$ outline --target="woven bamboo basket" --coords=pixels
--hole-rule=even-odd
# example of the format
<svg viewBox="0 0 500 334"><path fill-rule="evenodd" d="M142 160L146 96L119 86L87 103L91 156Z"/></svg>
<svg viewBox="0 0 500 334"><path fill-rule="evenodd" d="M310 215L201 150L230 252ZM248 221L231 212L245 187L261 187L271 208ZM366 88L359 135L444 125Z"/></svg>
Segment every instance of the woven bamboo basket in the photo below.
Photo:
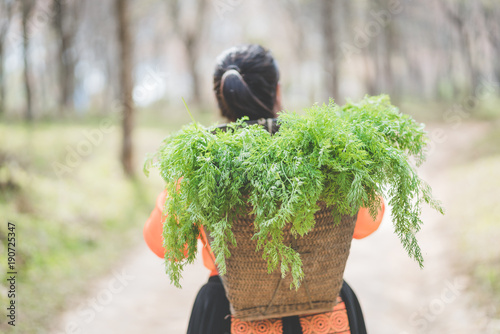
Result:
<svg viewBox="0 0 500 334"><path fill-rule="evenodd" d="M248 321L289 316L318 313L331 311L335 305L342 285L345 266L349 253L356 220L356 216L342 216L340 223L335 224L332 214L332 208L327 208L324 203L319 202L320 209L315 215L315 226L306 236L295 239L290 232L285 230L285 243L292 246L301 256L305 276L299 289L289 289L292 279L290 274L282 278L279 268L269 275L266 261L262 259L262 252L256 252L256 241L251 239L254 233L253 215L239 216L233 224L232 230L237 242L237 246L228 246L232 256L226 259L227 273L221 277L231 308L232 315L239 319ZM212 238L208 234L209 243Z"/></svg>

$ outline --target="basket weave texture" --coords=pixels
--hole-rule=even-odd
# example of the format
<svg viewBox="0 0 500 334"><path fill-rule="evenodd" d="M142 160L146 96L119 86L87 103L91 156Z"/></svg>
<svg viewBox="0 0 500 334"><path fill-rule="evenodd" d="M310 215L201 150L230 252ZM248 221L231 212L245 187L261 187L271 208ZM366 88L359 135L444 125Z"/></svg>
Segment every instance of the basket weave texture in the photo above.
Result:
<svg viewBox="0 0 500 334"><path fill-rule="evenodd" d="M221 277L227 296L230 302L232 315L239 319L247 321L324 312L331 311L336 304L342 284L344 270L349 253L356 220L356 216L343 216L338 224L334 223L332 212L333 208L327 208L324 203L318 202L320 208L315 215L315 227L306 235L295 239L289 231L290 225L285 231L285 244L291 245L301 256L305 276L298 290L290 289L292 279L290 273L283 279L279 268L269 275L266 262L262 257L262 251L256 252L256 241L251 239L254 234L254 215L239 215L237 220L233 222L232 230L237 242L237 246L229 245L231 256L226 259L226 274ZM212 238L208 234L209 243Z"/></svg>

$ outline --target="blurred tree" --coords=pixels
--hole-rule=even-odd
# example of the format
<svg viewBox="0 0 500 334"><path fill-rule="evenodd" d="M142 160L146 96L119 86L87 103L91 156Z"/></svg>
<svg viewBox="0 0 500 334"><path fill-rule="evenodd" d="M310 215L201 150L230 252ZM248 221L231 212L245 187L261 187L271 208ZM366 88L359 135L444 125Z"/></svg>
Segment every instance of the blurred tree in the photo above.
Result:
<svg viewBox="0 0 500 334"><path fill-rule="evenodd" d="M121 161L125 174L129 177L134 177L133 156L133 147L132 134L134 123L133 88L133 83L132 74L133 70L132 51L132 40L130 32L129 7L128 0L115 0L115 7L118 26L118 34L119 56L118 61L119 67L120 91L123 110L122 127L122 144Z"/></svg>
<svg viewBox="0 0 500 334"><path fill-rule="evenodd" d="M474 16L470 13L479 6L478 0L455 0L450 3L448 0L439 0L439 4L440 4L446 17L452 25L457 33L460 47L460 52L465 61L465 69L468 74L468 88L467 95L474 96L475 89L479 86L479 73L476 65L474 61L474 50L472 40L475 38L474 33L474 23L470 22Z"/></svg>
<svg viewBox="0 0 500 334"><path fill-rule="evenodd" d="M366 50L365 65L368 71L368 75L366 75L365 83L368 94L374 95L383 93L387 93L396 98L396 91L394 86L393 61L393 57L397 50L397 38L395 24L396 16L389 11L391 0L375 0L368 3L368 9L365 13L367 22L364 26L363 30L364 36L367 40L368 46Z"/></svg>
<svg viewBox="0 0 500 334"><path fill-rule="evenodd" d="M294 52L297 57L297 60L302 63L302 62L306 61L306 39L307 31L304 29L306 25L306 21L309 19L308 15L302 15L313 5L310 1L298 0L281 0L279 4L286 9L289 16L289 20L293 23L290 25L290 29L293 29L295 39L292 40L293 44Z"/></svg>
<svg viewBox="0 0 500 334"><path fill-rule="evenodd" d="M316 88L308 77L310 74L306 67L310 59L310 53L311 49L308 43L308 39L313 33L314 28L318 29L317 24L314 20L319 12L317 3L309 0L282 0L274 4L278 7L274 10L279 13L281 8L285 9L286 18L281 20L286 20L287 28L290 33L291 38L290 42L293 52L290 56L294 56L294 61L298 64L290 70L295 71L294 75L295 85L300 85L300 90L305 92L304 96L311 100L315 100L318 92Z"/></svg>
<svg viewBox="0 0 500 334"><path fill-rule="evenodd" d="M285 93L294 96L287 101L299 105L333 96L342 104L343 95L359 96L365 93L375 94L385 92L396 98L400 94L415 99L454 101L463 98L463 94L473 94L483 74L500 81L500 0L424 0L420 1L366 0L343 1L329 0L281 0L273 2L255 0L259 18L251 17L251 11L235 10L238 0L145 0L130 1L128 9L138 44L126 51L133 54L134 66L129 66L129 71L140 76L151 93L143 105L184 93L184 87L167 87L157 85L146 73L153 68L167 68L174 82L190 82L191 104L200 104L209 87L202 81L205 77L199 65L209 62L217 51L236 43L247 41L261 43L273 49L283 68L282 86ZM13 64L12 70L5 65L5 72L13 73L9 78L16 78L20 74L19 87L6 87L4 71L0 67L0 113L5 111L5 100L28 119L42 114L51 115L58 105L62 111L76 107L81 113L99 111L111 113L114 99L120 89L126 109L123 116L131 114L132 104L125 99L122 86L134 87L125 80L121 80L123 69L121 61L132 62L124 58L117 61L116 56L121 49L117 21L108 19L118 17L116 1L18 0L0 0L0 62ZM230 9L221 24L215 20L217 5ZM6 46L14 38L19 42L19 51ZM165 50L169 51L173 63L165 64ZM132 128L127 117L123 119L125 131ZM12 20L7 9L10 4L14 4ZM399 4L402 11L386 13ZM161 89L166 89L164 96L155 96ZM54 32L48 35L46 27Z"/></svg>
<svg viewBox="0 0 500 334"><path fill-rule="evenodd" d="M13 13L14 0L6 0L1 2L0 3L0 115L5 113L5 106L6 108L5 99L6 96L5 92L6 84L5 80L4 67L4 49L6 38L10 25Z"/></svg>
<svg viewBox="0 0 500 334"><path fill-rule="evenodd" d="M379 67L380 59L379 42L378 35L372 36L369 30L371 29L369 24L364 22L376 23L370 15L370 11L376 10L380 7L377 1L369 1L363 11L363 23L357 31L357 38L361 41L359 46L366 46L363 49L363 60L365 69L364 72L364 81L366 92L370 95L376 95L381 93L380 78L380 65Z"/></svg>
<svg viewBox="0 0 500 334"><path fill-rule="evenodd" d="M336 18L339 7L339 1L327 0L321 0L320 13L320 20L323 42L323 52L322 56L323 66L326 73L325 80L325 89L329 97L332 97L338 101L340 97L339 94L339 88L338 81L341 57L339 47L337 32L338 27Z"/></svg>
<svg viewBox="0 0 500 334"><path fill-rule="evenodd" d="M185 47L189 73L192 79L193 94L192 99L192 103L199 105L201 102L201 96L200 77L197 69L197 65L200 49L200 43L203 36L203 30L205 26L205 22L207 18L208 12L207 6L208 2L207 0L195 0L190 2L195 6L194 10L189 10L188 13L192 16L187 19L181 13L182 6L189 6L188 2L181 0L167 0L169 17L173 25L175 32L182 41Z"/></svg>
<svg viewBox="0 0 500 334"><path fill-rule="evenodd" d="M77 60L77 54L73 49L74 39L78 29L79 24L81 7L86 2L80 1L69 1L53 0L54 18L52 22L57 36L58 46L58 76L60 96L59 103L59 110L61 114L74 108L73 99L75 84L75 75L74 73Z"/></svg>
<svg viewBox="0 0 500 334"><path fill-rule="evenodd" d="M495 73L495 78L498 84L500 84L500 2L494 0L485 2L482 3L482 12L485 18L485 23L487 28L486 33L494 52L493 61L493 66Z"/></svg>
<svg viewBox="0 0 500 334"><path fill-rule="evenodd" d="M388 9L391 5L392 0L378 0L376 2L378 6L378 12L373 15L382 28L381 39L380 43L382 46L380 50L382 54L380 58L380 64L379 62L380 69L379 71L382 83L381 85L384 92L390 92L395 103L398 96L396 88L393 83L394 83L393 59L398 50L398 42L396 24L397 16L392 14Z"/></svg>
<svg viewBox="0 0 500 334"><path fill-rule="evenodd" d="M31 36L29 36L28 26L30 17L35 6L35 0L21 0L22 23L23 39L23 51L24 73L24 82L26 102L25 119L27 122L31 122L33 118L32 101L32 97L31 68L29 58L29 52L30 40Z"/></svg>

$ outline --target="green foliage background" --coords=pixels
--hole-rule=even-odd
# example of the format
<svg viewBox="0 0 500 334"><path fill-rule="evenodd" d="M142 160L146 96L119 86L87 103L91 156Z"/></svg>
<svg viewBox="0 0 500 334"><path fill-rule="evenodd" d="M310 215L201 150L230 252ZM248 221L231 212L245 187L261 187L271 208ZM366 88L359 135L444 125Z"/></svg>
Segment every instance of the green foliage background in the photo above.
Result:
<svg viewBox="0 0 500 334"><path fill-rule="evenodd" d="M231 222L250 202L255 216L255 238L271 273L279 266L283 276L291 272L296 288L303 277L302 265L299 254L284 242L283 228L289 223L295 238L304 235L314 227L314 213L318 210L317 201L324 201L335 208L336 219L345 214L353 215L364 205L374 217L380 206L380 196L384 193L392 209L394 228L408 254L422 266L423 260L415 235L423 224L420 218L422 204L426 203L442 213L442 207L431 197L431 188L419 178L411 163L413 157L418 165L424 160L427 138L423 126L391 105L389 97L382 95L363 99L360 103L349 102L340 108L332 99L328 105L316 105L306 111L305 115L285 112L279 116L280 130L274 137L259 125L247 126L242 119L232 125L227 132L206 129L196 123L190 124L177 133L166 138L156 155L145 164L145 172L153 165L159 169L169 195L165 205L166 219L163 232L167 273L178 287L184 265L193 262L196 255L197 239L201 225L206 227L213 238L211 245L221 275L226 274L225 259L229 256L228 243L235 243Z"/></svg>

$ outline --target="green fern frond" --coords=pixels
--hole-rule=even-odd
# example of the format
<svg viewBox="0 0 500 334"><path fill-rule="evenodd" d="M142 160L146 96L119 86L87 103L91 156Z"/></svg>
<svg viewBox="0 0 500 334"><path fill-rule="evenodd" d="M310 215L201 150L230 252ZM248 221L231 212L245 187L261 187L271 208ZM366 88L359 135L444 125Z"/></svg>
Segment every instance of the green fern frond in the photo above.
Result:
<svg viewBox="0 0 500 334"><path fill-rule="evenodd" d="M198 233L204 225L213 239L211 244L221 276L226 272L225 260L230 256L228 245L235 243L231 225L238 212L244 212L247 202L251 204L255 218L255 233L253 237L257 242L257 248L267 262L269 271L280 270L282 275L291 274L294 286L298 287L304 275L299 254L288 245L284 244L283 230L289 227L295 238L305 235L314 227L314 214L319 208L316 203L321 200L336 207L335 218L338 222L343 214L354 215L363 205L375 217L381 204L379 195L384 194L392 210L394 229L408 255L423 266L423 258L415 234L421 229L420 208L425 203L443 214L440 203L432 197L430 187L418 177L410 162L413 158L420 164L425 158L425 151L428 140L423 124L416 123L410 116L402 114L391 104L388 96L365 97L360 103L347 102L342 108L332 101L327 105L314 105L303 115L283 112L279 117L280 131L272 136L259 125L247 126L242 119L230 125L226 131L205 129L195 121L164 140L156 155L148 159L144 167L146 172L152 167L157 168L165 181L168 194L164 210L167 215L163 232L167 273L174 284L178 287L184 266L195 259Z"/></svg>

